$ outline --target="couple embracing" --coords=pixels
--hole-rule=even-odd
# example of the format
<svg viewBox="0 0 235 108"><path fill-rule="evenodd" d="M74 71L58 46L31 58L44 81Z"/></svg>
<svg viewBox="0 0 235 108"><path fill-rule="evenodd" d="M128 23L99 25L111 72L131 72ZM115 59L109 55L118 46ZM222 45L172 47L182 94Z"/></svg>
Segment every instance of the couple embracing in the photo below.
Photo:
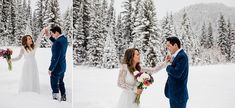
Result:
<svg viewBox="0 0 235 108"><path fill-rule="evenodd" d="M170 108L186 108L186 104L188 99L188 88L187 90L188 73L189 69L188 58L185 52L181 47L181 45L180 40L176 37L168 37L166 42L166 46L167 48L171 53L171 55L167 55L164 60L164 62L158 64L154 67L152 68L140 67L140 55L139 50L135 48L127 49L124 55L124 59L121 67L118 79L118 86L122 88L123 90L118 103L118 108L140 108L140 107L136 101L136 96L142 94L143 89L137 87L137 79L135 76L135 72L137 71L141 72L145 72L150 75L156 73L161 69L166 67L166 71L168 75L168 78L165 85L165 95L169 100Z"/></svg>

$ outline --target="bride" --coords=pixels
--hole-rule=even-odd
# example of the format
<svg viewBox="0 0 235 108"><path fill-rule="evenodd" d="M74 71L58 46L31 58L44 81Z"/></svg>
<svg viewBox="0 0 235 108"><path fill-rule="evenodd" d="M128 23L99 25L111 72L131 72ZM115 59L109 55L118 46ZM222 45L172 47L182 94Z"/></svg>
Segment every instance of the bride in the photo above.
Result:
<svg viewBox="0 0 235 108"><path fill-rule="evenodd" d="M35 58L35 53L38 47L40 47L40 43L43 35L44 35L44 29L43 29L37 39L35 45L34 43L31 36L29 35L27 35L23 36L22 41L22 47L21 47L19 55L15 58L13 58L10 60L14 62L20 60L24 55L24 61L23 65L22 72L19 84L19 93L24 92L33 92L40 93L39 80L39 76L36 59Z"/></svg>
<svg viewBox="0 0 235 108"><path fill-rule="evenodd" d="M139 106L135 102L136 94L140 94L142 93L142 89L137 89L136 82L137 82L135 78L134 77L133 72L137 70L138 71L146 72L150 74L156 73L164 67L165 67L168 61L169 61L169 57L166 57L164 62L160 63L153 68L141 68L139 64L140 60L140 57L139 50L135 48L130 48L132 49L127 49L125 53L123 63L121 67L118 79L118 86L122 88L123 90L118 102L118 107L116 108L139 108Z"/></svg>

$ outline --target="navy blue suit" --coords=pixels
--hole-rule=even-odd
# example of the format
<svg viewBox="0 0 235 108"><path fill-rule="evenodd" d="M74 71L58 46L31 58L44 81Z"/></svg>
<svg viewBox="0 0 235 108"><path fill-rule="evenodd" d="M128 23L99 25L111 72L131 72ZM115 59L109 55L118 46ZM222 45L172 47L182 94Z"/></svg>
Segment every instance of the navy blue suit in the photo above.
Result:
<svg viewBox="0 0 235 108"><path fill-rule="evenodd" d="M50 65L49 70L52 71L50 78L51 86L53 94L54 93L59 93L60 90L62 96L63 95L65 94L65 88L63 80L65 71L66 71L66 54L68 43L67 38L63 35L56 39L50 36L50 39L53 43L51 50L52 52L51 64Z"/></svg>
<svg viewBox="0 0 235 108"><path fill-rule="evenodd" d="M173 61L172 64L167 66L166 70L168 74L168 78L165 87L165 95L170 101L170 108L186 108L186 104L188 99L188 91L187 87L188 77L189 66L188 62L188 58L184 50L181 50L176 56Z"/></svg>

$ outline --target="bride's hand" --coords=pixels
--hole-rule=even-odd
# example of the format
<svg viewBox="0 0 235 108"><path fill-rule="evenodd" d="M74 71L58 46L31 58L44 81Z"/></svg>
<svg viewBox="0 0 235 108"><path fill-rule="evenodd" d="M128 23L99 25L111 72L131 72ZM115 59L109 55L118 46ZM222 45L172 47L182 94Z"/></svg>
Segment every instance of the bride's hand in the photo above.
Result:
<svg viewBox="0 0 235 108"><path fill-rule="evenodd" d="M12 60L11 59L6 61L9 63L12 63Z"/></svg>
<svg viewBox="0 0 235 108"><path fill-rule="evenodd" d="M137 89L137 93L135 94L140 94L138 95L142 94L143 89Z"/></svg>
<svg viewBox="0 0 235 108"><path fill-rule="evenodd" d="M170 62L171 60L171 56L169 55L168 54L165 58L165 62Z"/></svg>
<svg viewBox="0 0 235 108"><path fill-rule="evenodd" d="M48 27L47 27L43 28L42 32L43 30L43 35L46 35L48 38L50 35L48 29Z"/></svg>

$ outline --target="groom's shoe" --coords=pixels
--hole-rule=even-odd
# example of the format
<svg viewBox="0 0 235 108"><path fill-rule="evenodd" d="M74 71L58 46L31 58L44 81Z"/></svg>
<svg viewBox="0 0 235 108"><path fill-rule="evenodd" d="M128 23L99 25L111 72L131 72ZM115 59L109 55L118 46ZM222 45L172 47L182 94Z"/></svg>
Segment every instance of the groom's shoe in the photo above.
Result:
<svg viewBox="0 0 235 108"><path fill-rule="evenodd" d="M54 93L52 94L53 100L59 100L59 95L58 97L59 93Z"/></svg>
<svg viewBox="0 0 235 108"><path fill-rule="evenodd" d="M64 95L61 95L61 101L66 101L66 94L62 94Z"/></svg>

